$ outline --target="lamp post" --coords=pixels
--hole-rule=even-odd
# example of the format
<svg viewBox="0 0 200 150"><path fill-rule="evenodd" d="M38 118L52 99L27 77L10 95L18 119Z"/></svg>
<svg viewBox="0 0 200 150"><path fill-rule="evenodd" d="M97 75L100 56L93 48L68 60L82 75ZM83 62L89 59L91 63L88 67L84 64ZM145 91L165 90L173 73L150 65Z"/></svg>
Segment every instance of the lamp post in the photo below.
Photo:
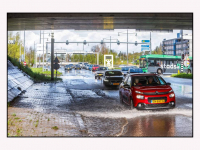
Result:
<svg viewBox="0 0 200 150"><path fill-rule="evenodd" d="M111 39L111 37L110 35L110 39L106 38L103 38L103 40L104 42L104 39L106 40L110 40L110 51L111 49L111 40L119 40L117 39Z"/></svg>
<svg viewBox="0 0 200 150"><path fill-rule="evenodd" d="M118 36L120 36L120 33L123 34L127 34L127 66L128 64L128 34L135 34L136 37L137 35L137 33L133 32L134 33L129 33L128 30L128 28L126 33L123 32L118 32Z"/></svg>
<svg viewBox="0 0 200 150"><path fill-rule="evenodd" d="M40 42L41 42L41 39L43 39L43 72L44 72L44 39L47 39L48 42L48 38L44 38L44 34L49 34L50 37L50 33L44 33L44 30L43 30L43 33L41 33L41 31L40 31ZM43 34L43 38L41 38L41 34ZM46 55L47 55L47 52ZM46 56L46 57L48 57Z"/></svg>

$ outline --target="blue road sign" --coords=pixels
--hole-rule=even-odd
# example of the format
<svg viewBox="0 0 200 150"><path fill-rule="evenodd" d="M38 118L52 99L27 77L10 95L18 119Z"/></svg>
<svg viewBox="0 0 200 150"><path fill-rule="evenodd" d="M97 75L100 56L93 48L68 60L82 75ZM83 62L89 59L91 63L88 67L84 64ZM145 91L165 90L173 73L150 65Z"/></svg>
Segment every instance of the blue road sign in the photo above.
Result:
<svg viewBox="0 0 200 150"><path fill-rule="evenodd" d="M151 41L149 40L142 40L142 43L149 43Z"/></svg>
<svg viewBox="0 0 200 150"><path fill-rule="evenodd" d="M149 51L149 48L148 47L145 47L141 48L141 51Z"/></svg>
<svg viewBox="0 0 200 150"><path fill-rule="evenodd" d="M149 47L149 45L141 45L141 47Z"/></svg>

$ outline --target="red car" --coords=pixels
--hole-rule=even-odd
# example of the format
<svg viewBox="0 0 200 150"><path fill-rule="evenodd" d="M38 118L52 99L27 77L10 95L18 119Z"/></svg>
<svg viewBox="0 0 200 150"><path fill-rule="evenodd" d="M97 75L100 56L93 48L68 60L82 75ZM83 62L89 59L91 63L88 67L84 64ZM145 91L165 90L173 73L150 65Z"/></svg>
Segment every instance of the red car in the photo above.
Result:
<svg viewBox="0 0 200 150"><path fill-rule="evenodd" d="M93 65L92 70L93 71L99 70L97 69L101 66L97 65Z"/></svg>
<svg viewBox="0 0 200 150"><path fill-rule="evenodd" d="M125 78L124 82L121 83L119 89L120 102L129 105L132 110L135 106L135 108L140 109L151 109L170 108L174 108L175 106L175 95L173 89L170 87L171 83L166 83L164 79L158 75L156 74L148 74L144 73L146 74L130 74Z"/></svg>

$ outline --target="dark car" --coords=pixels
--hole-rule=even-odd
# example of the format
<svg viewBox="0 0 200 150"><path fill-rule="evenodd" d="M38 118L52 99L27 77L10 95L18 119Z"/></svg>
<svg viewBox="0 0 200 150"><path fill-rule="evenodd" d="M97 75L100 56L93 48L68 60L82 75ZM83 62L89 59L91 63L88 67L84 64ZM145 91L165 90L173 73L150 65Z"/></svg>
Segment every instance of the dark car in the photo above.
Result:
<svg viewBox="0 0 200 150"><path fill-rule="evenodd" d="M99 67L96 72L95 75L95 79L102 77L105 71L108 70L108 67Z"/></svg>
<svg viewBox="0 0 200 150"><path fill-rule="evenodd" d="M74 68L74 65L72 64L67 64L71 66L71 68Z"/></svg>
<svg viewBox="0 0 200 150"><path fill-rule="evenodd" d="M123 75L121 71L119 70L107 70L106 72L105 70L102 80L103 80L103 84L106 86L119 86L123 79Z"/></svg>
<svg viewBox="0 0 200 150"><path fill-rule="evenodd" d="M75 65L75 70L81 70L81 66L79 65Z"/></svg>
<svg viewBox="0 0 200 150"><path fill-rule="evenodd" d="M70 65L66 65L65 68L65 70L72 70L72 66Z"/></svg>
<svg viewBox="0 0 200 150"><path fill-rule="evenodd" d="M127 75L126 79L120 84L119 91L120 102L129 105L132 110L135 106L135 108L140 109L153 109L170 108L174 108L175 106L175 95L173 89L169 86L172 84L166 82L163 78L156 74L148 74L144 73L146 74L131 74Z"/></svg>

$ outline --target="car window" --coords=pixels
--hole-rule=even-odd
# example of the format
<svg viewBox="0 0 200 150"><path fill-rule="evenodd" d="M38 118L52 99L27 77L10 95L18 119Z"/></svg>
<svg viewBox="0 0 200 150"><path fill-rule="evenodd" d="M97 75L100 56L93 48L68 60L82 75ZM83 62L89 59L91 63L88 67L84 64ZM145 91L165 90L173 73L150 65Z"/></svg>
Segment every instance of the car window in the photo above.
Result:
<svg viewBox="0 0 200 150"><path fill-rule="evenodd" d="M161 77L157 76L133 76L132 79L132 85L137 86L153 86L162 85L166 85L166 82ZM136 83L137 80L135 79L138 79L138 82Z"/></svg>
<svg viewBox="0 0 200 150"><path fill-rule="evenodd" d="M121 76L122 75L121 71L108 71L104 73L106 74L104 75L109 76Z"/></svg>

